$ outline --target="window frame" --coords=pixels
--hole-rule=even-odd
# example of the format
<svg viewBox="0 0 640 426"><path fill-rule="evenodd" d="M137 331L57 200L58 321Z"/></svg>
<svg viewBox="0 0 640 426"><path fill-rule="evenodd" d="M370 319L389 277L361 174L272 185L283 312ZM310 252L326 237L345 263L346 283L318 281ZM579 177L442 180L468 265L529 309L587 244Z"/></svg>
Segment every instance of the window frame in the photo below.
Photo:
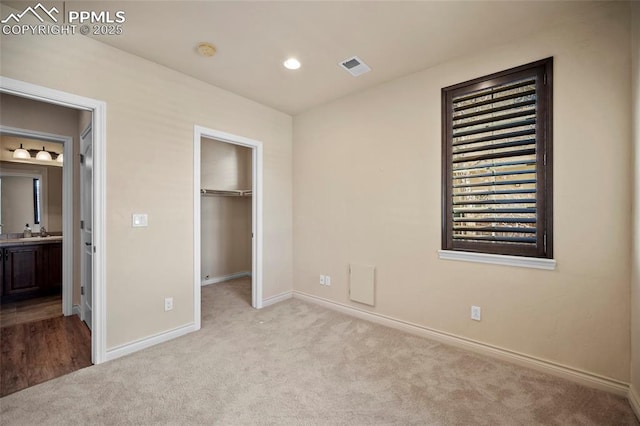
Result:
<svg viewBox="0 0 640 426"><path fill-rule="evenodd" d="M41 212L42 214L41 205L41 188L42 182L40 178L33 178L33 194L34 216L34 225L39 225L41 221Z"/></svg>
<svg viewBox="0 0 640 426"><path fill-rule="evenodd" d="M441 204L442 214L441 228L442 241L441 250L553 259L553 154L553 57L544 59L443 88L441 92L442 96L442 196ZM536 241L535 246L518 243L475 241L456 241L453 237L453 142L453 98L494 86L498 86L530 76L536 76L536 172Z"/></svg>

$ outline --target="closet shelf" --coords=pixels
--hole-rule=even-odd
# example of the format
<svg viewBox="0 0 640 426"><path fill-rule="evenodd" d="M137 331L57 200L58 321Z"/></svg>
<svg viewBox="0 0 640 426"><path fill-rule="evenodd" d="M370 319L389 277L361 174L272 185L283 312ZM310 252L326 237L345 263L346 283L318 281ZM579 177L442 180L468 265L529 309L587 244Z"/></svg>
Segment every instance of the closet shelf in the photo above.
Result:
<svg viewBox="0 0 640 426"><path fill-rule="evenodd" d="M205 189L201 189L201 195L206 196L218 196L241 197L252 197L252 190L223 190Z"/></svg>

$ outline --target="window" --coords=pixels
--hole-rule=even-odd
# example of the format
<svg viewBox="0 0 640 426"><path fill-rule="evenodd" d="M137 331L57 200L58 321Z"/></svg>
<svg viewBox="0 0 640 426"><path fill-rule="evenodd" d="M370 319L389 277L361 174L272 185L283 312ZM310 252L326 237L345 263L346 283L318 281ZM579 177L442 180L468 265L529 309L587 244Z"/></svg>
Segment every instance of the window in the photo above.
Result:
<svg viewBox="0 0 640 426"><path fill-rule="evenodd" d="M34 203L33 201L34 211L34 219L33 224L40 224L41 218L41 214L40 183L40 179L34 177L33 182L33 195Z"/></svg>
<svg viewBox="0 0 640 426"><path fill-rule="evenodd" d="M442 249L447 250L544 258L552 258L552 58L543 60L442 89L443 122L442 127L443 178L442 219Z"/></svg>

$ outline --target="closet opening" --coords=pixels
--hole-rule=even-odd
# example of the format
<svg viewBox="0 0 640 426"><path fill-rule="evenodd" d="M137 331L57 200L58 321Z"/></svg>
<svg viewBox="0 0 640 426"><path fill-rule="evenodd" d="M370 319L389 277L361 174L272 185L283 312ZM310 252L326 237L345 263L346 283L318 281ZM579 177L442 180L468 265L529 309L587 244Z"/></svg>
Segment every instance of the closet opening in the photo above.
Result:
<svg viewBox="0 0 640 426"><path fill-rule="evenodd" d="M240 287L251 287L252 255L251 245L252 235L252 150L248 147L223 142L203 137L201 143L201 279L202 286L234 281L236 290ZM251 305L251 294L239 290L238 295L246 299L246 304Z"/></svg>
<svg viewBox="0 0 640 426"><path fill-rule="evenodd" d="M258 309L262 307L261 246L261 190L262 146L260 142L238 136L196 126L194 134L194 269L195 319L196 327L200 328L202 286L224 284L230 286L248 305Z"/></svg>

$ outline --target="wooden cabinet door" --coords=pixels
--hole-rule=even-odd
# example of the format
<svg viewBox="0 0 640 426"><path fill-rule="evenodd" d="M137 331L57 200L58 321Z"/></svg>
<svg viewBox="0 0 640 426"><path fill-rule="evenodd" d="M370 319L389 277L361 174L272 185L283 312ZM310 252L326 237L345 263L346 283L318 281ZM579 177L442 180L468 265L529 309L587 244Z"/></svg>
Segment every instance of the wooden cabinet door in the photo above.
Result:
<svg viewBox="0 0 640 426"><path fill-rule="evenodd" d="M5 252L5 249L0 249L0 297L1 299L4 294L5 281L4 274Z"/></svg>
<svg viewBox="0 0 640 426"><path fill-rule="evenodd" d="M46 291L54 293L62 287L62 243L52 243L43 245L43 268L41 272L42 285Z"/></svg>
<svg viewBox="0 0 640 426"><path fill-rule="evenodd" d="M43 266L42 246L36 245L27 245L5 248L4 273L4 292L3 296L7 297L39 292L40 286L41 274Z"/></svg>

